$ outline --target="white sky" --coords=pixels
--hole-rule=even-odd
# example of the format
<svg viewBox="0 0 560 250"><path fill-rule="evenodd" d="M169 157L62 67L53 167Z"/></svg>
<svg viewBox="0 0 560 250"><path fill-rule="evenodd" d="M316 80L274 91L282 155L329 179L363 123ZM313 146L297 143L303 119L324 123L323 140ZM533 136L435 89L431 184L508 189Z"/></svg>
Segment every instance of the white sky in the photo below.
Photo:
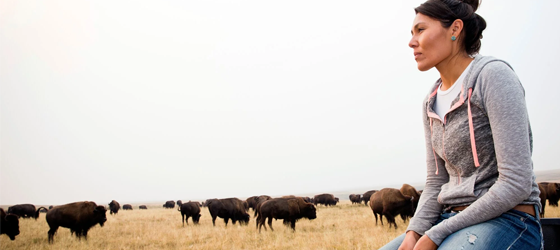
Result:
<svg viewBox="0 0 560 250"><path fill-rule="evenodd" d="M422 100L439 75L435 69L419 73L408 44L415 7L424 1L178 1L73 1L21 1L1 0L0 5L0 204L32 203L37 204L58 204L86 200L107 204L113 199L123 202L134 202L218 198L331 192L347 190L366 191L374 187L423 182L425 177L424 139L421 118ZM529 1L485 0L477 12L487 20L481 53L504 59L514 67L524 86L534 135L534 167L536 171L560 168L557 158L560 147L559 119L560 109L557 99L560 41L556 18L560 0Z"/></svg>

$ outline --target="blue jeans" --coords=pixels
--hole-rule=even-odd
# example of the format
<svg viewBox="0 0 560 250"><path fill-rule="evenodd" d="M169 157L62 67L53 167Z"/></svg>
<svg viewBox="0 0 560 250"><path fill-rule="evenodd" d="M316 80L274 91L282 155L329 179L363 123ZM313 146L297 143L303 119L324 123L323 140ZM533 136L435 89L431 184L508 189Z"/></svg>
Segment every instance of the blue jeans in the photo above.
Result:
<svg viewBox="0 0 560 250"><path fill-rule="evenodd" d="M498 217L485 222L462 229L448 236L437 249L444 250L450 249L473 250L491 249L493 250L512 249L529 250L533 249L538 250L543 248L542 232L539 215L536 218L526 213L515 210L511 210ZM380 250L397 250L406 235L402 234L381 248ZM436 224L457 214L456 212L442 213ZM534 209L538 212L540 210Z"/></svg>

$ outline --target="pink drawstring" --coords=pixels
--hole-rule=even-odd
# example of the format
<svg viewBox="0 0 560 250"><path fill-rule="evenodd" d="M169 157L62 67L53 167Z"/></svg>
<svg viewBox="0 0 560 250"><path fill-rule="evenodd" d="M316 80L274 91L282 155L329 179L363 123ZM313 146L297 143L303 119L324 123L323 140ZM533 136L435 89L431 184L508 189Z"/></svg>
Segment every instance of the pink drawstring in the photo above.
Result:
<svg viewBox="0 0 560 250"><path fill-rule="evenodd" d="M474 133L474 128L473 124L472 115L470 104L470 101L472 92L472 88L469 88L468 99L468 114L469 124L469 128L471 143L472 151L475 167L479 167L480 166L477 155L475 140Z"/></svg>

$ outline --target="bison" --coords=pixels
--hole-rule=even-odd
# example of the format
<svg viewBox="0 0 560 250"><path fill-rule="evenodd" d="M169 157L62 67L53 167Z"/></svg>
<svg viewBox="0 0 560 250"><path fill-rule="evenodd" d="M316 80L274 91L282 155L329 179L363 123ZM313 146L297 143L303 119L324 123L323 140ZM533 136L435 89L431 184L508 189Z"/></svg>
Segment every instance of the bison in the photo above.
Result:
<svg viewBox="0 0 560 250"><path fill-rule="evenodd" d="M143 210L141 209L146 210L147 208L147 206L145 205L141 205L140 204L139 209Z"/></svg>
<svg viewBox="0 0 560 250"><path fill-rule="evenodd" d="M334 195L332 194L318 194L320 195L315 195L313 201L314 199L314 205L321 204L325 205L326 206L333 206L337 204L338 202L338 198L334 197Z"/></svg>
<svg viewBox="0 0 560 250"><path fill-rule="evenodd" d="M6 214L6 213L1 207L0 209L0 235L2 234L6 234L12 241L16 239L14 238L20 233L19 228L19 221L18 216L17 216L13 214Z"/></svg>
<svg viewBox="0 0 560 250"><path fill-rule="evenodd" d="M175 201L171 200L170 201L166 201L163 205L164 209L165 208L173 209L175 206Z"/></svg>
<svg viewBox="0 0 560 250"><path fill-rule="evenodd" d="M366 206L368 206L368 202L369 202L371 197L374 193L378 191L379 190L372 190L365 192L362 196L362 200Z"/></svg>
<svg viewBox="0 0 560 250"><path fill-rule="evenodd" d="M283 219L285 224L289 222L293 231L295 231L295 225L296 221L302 218L307 218L311 220L316 218L316 209L313 204L305 202L302 197L292 197L288 198L276 198L263 202L259 210L257 220L257 227L260 233L262 225L267 230L265 222L268 217L268 224L272 231L273 229L272 225L272 219Z"/></svg>
<svg viewBox="0 0 560 250"><path fill-rule="evenodd" d="M227 198L225 199L217 199L207 200L207 206L212 217L212 222L215 227L215 221L217 217L223 218L227 228L227 225L230 218L234 225L238 220L243 225L247 225L251 216L247 213L243 204L243 201L237 198Z"/></svg>
<svg viewBox="0 0 560 250"><path fill-rule="evenodd" d="M179 207L183 204L182 200L177 200L176 205L177 203L178 208Z"/></svg>
<svg viewBox="0 0 560 250"><path fill-rule="evenodd" d="M54 235L59 227L69 228L71 232L75 232L78 239L81 239L82 235L87 241L87 233L90 228L98 224L102 227L107 220L106 215L106 208L103 206L99 206L94 202L85 201L83 202L76 202L63 205L57 206L47 212L46 219L50 229L48 232L48 243L54 243Z"/></svg>
<svg viewBox="0 0 560 250"><path fill-rule="evenodd" d="M178 212L179 210L181 213L183 225L184 226L186 220L188 226L188 220L191 216L194 224L198 224L201 216L200 211L201 213L200 207L200 203L198 202L192 202L190 201L186 203L182 203L178 208Z"/></svg>
<svg viewBox="0 0 560 250"><path fill-rule="evenodd" d="M117 214L120 208L121 208L120 205L117 201L113 200L107 205L109 205L110 213L111 215L116 214Z"/></svg>
<svg viewBox="0 0 560 250"><path fill-rule="evenodd" d="M551 206L557 207L558 206L558 202L560 199L560 183L552 183L540 182L544 185L546 185L546 193L549 204Z"/></svg>
<svg viewBox="0 0 560 250"><path fill-rule="evenodd" d="M124 204L123 206L123 210L133 210L133 208L131 204Z"/></svg>
<svg viewBox="0 0 560 250"><path fill-rule="evenodd" d="M392 223L397 230L397 226L394 217L400 214L404 218L408 216L412 217L413 213L413 207L414 197L405 195L402 194L399 189L391 188L384 188L379 191L374 193L370 198L370 206L375 217L377 226L377 215L380 215L381 224L383 225L383 221L382 216L386 217L389 224L390 229Z"/></svg>
<svg viewBox="0 0 560 250"><path fill-rule="evenodd" d="M40 211L44 209L44 211L48 209L44 207L39 207L38 209L32 204L16 204L18 205L10 206L8 209L7 213L9 214L13 214L21 218L34 218L36 221L39 217Z"/></svg>
<svg viewBox="0 0 560 250"><path fill-rule="evenodd" d="M360 204L362 202L361 195L359 194L351 194L350 193L349 198L352 204Z"/></svg>
<svg viewBox="0 0 560 250"><path fill-rule="evenodd" d="M254 212L255 210L255 217L256 215L256 209L258 204L270 199L271 199L271 197L267 195L262 195L260 196L252 196L246 199L246 201L248 205L248 207L253 209Z"/></svg>
<svg viewBox="0 0 560 250"><path fill-rule="evenodd" d="M412 217L412 216L416 210L420 196L420 193L412 186L408 184L403 184L403 185L400 190L400 192L404 195L414 197L413 204L413 209L412 214L401 214L401 218L405 221L410 217Z"/></svg>

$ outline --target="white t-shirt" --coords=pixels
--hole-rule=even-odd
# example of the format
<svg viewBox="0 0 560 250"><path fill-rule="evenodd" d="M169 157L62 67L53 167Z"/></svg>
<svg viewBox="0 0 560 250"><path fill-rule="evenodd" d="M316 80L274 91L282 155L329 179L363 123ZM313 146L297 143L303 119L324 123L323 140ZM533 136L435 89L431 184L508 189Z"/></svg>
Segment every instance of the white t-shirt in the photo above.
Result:
<svg viewBox="0 0 560 250"><path fill-rule="evenodd" d="M471 62L452 86L448 89L444 91L441 90L441 85L438 87L434 105L434 110L440 117L443 122L444 117L451 107L452 101L458 96L461 91L461 88L465 77L472 64L472 60Z"/></svg>

